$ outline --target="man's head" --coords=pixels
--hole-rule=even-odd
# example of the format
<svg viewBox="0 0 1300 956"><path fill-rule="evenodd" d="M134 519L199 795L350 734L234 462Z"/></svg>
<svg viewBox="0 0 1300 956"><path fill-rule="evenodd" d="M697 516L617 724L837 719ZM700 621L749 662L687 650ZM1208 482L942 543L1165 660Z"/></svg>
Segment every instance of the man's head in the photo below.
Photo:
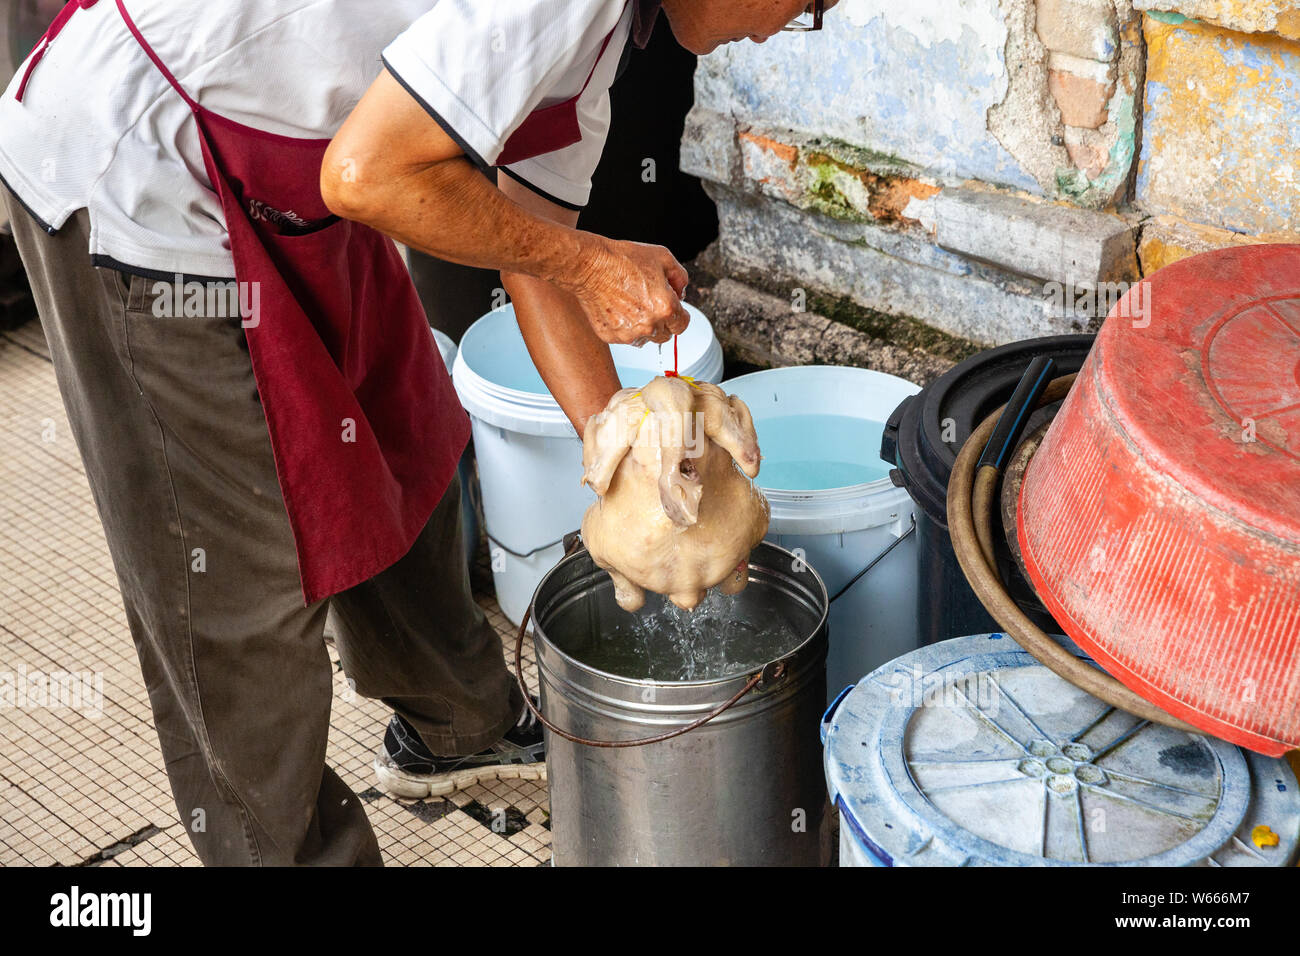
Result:
<svg viewBox="0 0 1300 956"><path fill-rule="evenodd" d="M747 39L762 43L813 6L808 0L663 0L663 9L680 44L691 52L701 55L706 54L725 43ZM824 7L829 10L838 0L825 0Z"/></svg>

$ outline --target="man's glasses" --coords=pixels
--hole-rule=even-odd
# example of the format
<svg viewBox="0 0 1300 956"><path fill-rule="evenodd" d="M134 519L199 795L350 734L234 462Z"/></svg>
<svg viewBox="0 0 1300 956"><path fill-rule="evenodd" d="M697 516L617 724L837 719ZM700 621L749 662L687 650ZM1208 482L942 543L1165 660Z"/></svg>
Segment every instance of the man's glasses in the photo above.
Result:
<svg viewBox="0 0 1300 956"><path fill-rule="evenodd" d="M786 31L814 31L822 29L825 6L825 0L816 0L808 5L804 11L782 29Z"/></svg>

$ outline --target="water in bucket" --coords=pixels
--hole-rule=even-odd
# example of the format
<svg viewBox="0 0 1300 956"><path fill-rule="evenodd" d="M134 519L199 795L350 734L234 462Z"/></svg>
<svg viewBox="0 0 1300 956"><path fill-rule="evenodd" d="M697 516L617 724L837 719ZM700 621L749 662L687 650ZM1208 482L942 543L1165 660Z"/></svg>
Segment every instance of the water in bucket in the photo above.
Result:
<svg viewBox="0 0 1300 956"><path fill-rule="evenodd" d="M528 353L521 346L517 349L501 348L483 348L481 343L475 342L470 347L479 346L475 369L499 386L538 396L549 396L550 392ZM622 381L637 381L646 374L638 368L616 364L616 371Z"/></svg>
<svg viewBox="0 0 1300 956"><path fill-rule="evenodd" d="M660 595L647 593L645 606L635 614L624 611L614 602L612 588L605 588L584 602L574 602L556 612L547 627L553 641L569 656L589 668L617 677L660 682L682 682L716 680L751 672L795 649L817 627L821 614L807 605L792 602L777 589L753 583L740 595L726 595L712 589L693 611L682 610Z"/></svg>
<svg viewBox="0 0 1300 956"><path fill-rule="evenodd" d="M797 491L815 491L859 485L889 477L889 466L880 460L878 453L884 423L860 417L831 414L801 414L764 417L756 420L756 427L763 458L759 482L762 487Z"/></svg>

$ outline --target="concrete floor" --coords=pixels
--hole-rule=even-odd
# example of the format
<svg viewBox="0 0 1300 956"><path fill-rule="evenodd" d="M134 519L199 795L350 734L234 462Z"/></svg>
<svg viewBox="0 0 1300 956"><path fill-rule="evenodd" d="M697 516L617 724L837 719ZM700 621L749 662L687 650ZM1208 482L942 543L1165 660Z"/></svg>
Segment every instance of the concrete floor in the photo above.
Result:
<svg viewBox="0 0 1300 956"><path fill-rule="evenodd" d="M41 328L33 321L14 332L0 332L0 673L89 672L102 678L102 710L0 705L0 866L28 865L98 866L199 865L172 802L135 653L123 613L115 576L79 456L67 424ZM364 801L388 865L444 865L538 866L550 862L546 783L514 781L475 787L444 800L400 801L375 791L371 761L389 716L386 706L352 694L337 665L328 761ZM513 652L513 631L495 603L484 552L472 574L476 598ZM536 670L529 659L526 672L535 686Z"/></svg>

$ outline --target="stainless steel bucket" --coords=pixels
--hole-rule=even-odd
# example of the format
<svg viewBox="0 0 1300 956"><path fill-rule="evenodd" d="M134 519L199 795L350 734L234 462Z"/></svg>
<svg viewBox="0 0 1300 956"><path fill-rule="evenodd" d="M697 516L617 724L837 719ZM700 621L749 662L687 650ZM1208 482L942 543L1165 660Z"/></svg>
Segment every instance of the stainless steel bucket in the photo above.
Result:
<svg viewBox="0 0 1300 956"><path fill-rule="evenodd" d="M680 736L643 746L612 748L573 742L547 730L547 756L554 865L825 865L829 860L828 806L821 766L819 727L825 700L825 661L827 652L826 591L818 575L789 552L765 542L751 554L748 587L734 601L739 620L777 605L803 636L767 666L712 680L664 682L617 677L583 664L583 654L620 614L609 575L596 566L584 549L570 555L545 576L535 594L531 613L541 686L542 712L550 723L574 736L602 742L635 740L682 728L718 709L761 674L758 683L718 716Z"/></svg>

